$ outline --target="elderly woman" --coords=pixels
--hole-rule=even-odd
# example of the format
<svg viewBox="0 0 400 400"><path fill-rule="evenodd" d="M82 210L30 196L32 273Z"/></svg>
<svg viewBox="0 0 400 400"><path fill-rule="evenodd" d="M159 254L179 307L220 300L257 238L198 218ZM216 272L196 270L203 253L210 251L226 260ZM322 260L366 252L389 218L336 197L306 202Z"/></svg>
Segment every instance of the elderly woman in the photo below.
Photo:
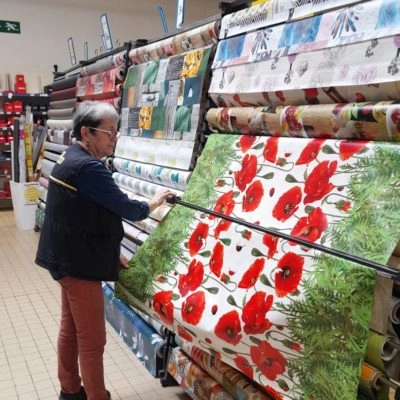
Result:
<svg viewBox="0 0 400 400"><path fill-rule="evenodd" d="M36 259L37 264L49 270L51 274L61 285L61 322L58 340L58 375L61 386L60 400L109 400L111 395L106 390L104 381L103 354L106 341L103 294L100 281L117 281L120 267L128 267L127 260L120 256L120 243L123 237L122 218L133 221L144 219L168 197L172 197L173 193L166 189L158 192L148 203L131 200L118 187L101 159L112 155L118 135L117 129L119 117L115 109L110 104L85 101L79 105L73 121L75 136L78 142L71 146L61 155L52 171L49 182L45 219L40 238Z"/></svg>

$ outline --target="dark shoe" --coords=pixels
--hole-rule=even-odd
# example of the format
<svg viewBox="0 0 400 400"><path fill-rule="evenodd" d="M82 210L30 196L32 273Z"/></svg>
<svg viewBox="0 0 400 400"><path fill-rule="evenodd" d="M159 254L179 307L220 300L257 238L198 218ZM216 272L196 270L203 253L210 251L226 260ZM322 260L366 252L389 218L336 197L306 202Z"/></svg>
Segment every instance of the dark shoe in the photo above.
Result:
<svg viewBox="0 0 400 400"><path fill-rule="evenodd" d="M80 391L76 393L72 394L68 394L61 391L59 396L59 400L87 400L87 396L84 387L81 386Z"/></svg>

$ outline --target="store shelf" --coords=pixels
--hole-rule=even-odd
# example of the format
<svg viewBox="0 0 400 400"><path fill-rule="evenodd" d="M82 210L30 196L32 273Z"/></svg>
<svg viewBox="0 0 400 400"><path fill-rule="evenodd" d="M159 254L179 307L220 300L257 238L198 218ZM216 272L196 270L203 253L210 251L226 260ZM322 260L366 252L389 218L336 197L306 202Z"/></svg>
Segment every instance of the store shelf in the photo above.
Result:
<svg viewBox="0 0 400 400"><path fill-rule="evenodd" d="M11 148L10 143L3 143L5 144L0 144L0 150L10 150Z"/></svg>
<svg viewBox="0 0 400 400"><path fill-rule="evenodd" d="M6 131L4 132L8 131L13 130L13 127L11 126L7 127L0 127L0 131Z"/></svg>
<svg viewBox="0 0 400 400"><path fill-rule="evenodd" d="M33 93L19 94L11 92L0 92L0 97L15 98L24 98L41 97L45 97L45 98L49 97L49 94L43 93Z"/></svg>
<svg viewBox="0 0 400 400"><path fill-rule="evenodd" d="M9 198L0 198L0 209L12 209L12 199L11 197Z"/></svg>
<svg viewBox="0 0 400 400"><path fill-rule="evenodd" d="M0 112L0 117L5 116L19 116L24 115L27 113L25 112L5 112L1 113ZM32 114L35 115L43 115L43 116L47 115L47 111L32 111Z"/></svg>

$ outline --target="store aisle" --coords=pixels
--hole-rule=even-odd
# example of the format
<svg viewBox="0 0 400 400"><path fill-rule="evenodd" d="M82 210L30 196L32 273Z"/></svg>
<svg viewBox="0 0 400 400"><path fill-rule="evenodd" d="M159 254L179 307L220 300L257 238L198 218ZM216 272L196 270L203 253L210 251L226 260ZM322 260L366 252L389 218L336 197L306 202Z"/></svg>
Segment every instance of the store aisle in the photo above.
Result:
<svg viewBox="0 0 400 400"><path fill-rule="evenodd" d="M20 231L15 227L13 211L1 211L0 216L0 400L56 400L59 391L56 368L56 344L60 311L58 286L44 269L36 266L33 262L37 246L39 234L32 231ZM153 378L115 332L111 326L107 325L107 342L105 354L106 385L112 395L112 400L171 400L176 399L185 400L190 399L180 387L163 388L157 379Z"/></svg>

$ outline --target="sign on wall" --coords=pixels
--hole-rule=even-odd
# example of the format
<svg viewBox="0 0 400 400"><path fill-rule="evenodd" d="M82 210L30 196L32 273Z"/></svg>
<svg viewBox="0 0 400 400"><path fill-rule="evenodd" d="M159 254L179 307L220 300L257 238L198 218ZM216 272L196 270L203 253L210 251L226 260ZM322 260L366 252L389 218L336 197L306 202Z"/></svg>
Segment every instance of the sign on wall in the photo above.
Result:
<svg viewBox="0 0 400 400"><path fill-rule="evenodd" d="M14 21L0 20L0 32L7 33L21 34L21 29L20 22Z"/></svg>

